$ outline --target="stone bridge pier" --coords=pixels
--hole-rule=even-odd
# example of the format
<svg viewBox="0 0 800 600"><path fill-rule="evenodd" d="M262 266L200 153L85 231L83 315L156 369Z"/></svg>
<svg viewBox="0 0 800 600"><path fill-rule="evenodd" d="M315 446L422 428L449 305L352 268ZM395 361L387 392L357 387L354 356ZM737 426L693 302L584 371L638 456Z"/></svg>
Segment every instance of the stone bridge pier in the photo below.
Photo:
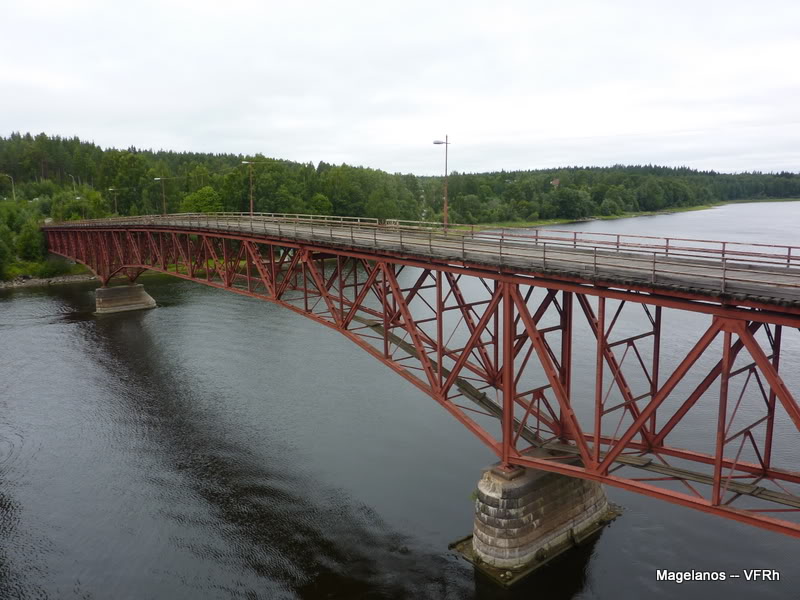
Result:
<svg viewBox="0 0 800 600"><path fill-rule="evenodd" d="M457 542L452 546L483 573L502 585L510 586L559 555L591 538L619 514L609 502L601 485L591 481L538 470L517 467L510 470L501 469L499 463L486 469L478 483L473 530L473 535Z"/></svg>
<svg viewBox="0 0 800 600"><path fill-rule="evenodd" d="M131 284L109 287L103 287L96 289L95 293L96 305L96 314L107 314L154 308L156 304L155 300L146 292L142 284Z"/></svg>

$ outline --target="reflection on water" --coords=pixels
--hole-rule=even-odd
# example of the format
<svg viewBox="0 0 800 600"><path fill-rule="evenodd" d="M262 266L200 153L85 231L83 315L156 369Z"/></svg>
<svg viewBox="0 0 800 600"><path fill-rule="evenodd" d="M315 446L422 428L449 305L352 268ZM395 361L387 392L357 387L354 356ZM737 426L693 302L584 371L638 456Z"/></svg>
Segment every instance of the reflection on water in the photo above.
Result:
<svg viewBox="0 0 800 600"><path fill-rule="evenodd" d="M481 600L497 599L502 600L527 600L542 596L545 590L547 600L567 600L577 597L585 586L588 572L588 568L599 536L594 536L575 549L560 556L533 573L511 589L501 589L487 577L476 570L474 574L476 599Z"/></svg>
<svg viewBox="0 0 800 600"><path fill-rule="evenodd" d="M448 543L471 532L471 495L482 468L494 459L469 433L421 393L335 333L276 306L182 281L154 277L144 282L159 304L157 311L93 318L92 284L0 292L0 598L614 598L669 597L791 598L795 541L627 493L609 490L611 500L626 507L624 514L592 542L546 566L518 588L502 592L475 575L470 567L447 550ZM782 569L784 582L754 586L730 581L713 590L706 584L666 585L655 580L655 569L763 568ZM670 228L680 227L680 215L673 215Z"/></svg>

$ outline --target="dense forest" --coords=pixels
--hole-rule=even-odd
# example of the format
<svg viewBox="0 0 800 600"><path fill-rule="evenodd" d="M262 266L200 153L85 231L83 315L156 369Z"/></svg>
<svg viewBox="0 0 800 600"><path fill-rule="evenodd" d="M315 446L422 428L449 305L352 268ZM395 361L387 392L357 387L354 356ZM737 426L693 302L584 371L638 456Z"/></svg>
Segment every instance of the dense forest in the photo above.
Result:
<svg viewBox="0 0 800 600"><path fill-rule="evenodd" d="M380 219L441 220L444 178L398 174L347 165L299 163L258 155L252 156L130 149L105 149L77 138L13 133L7 138L0 137L0 278L12 276L27 270L41 276L54 268L40 265L45 253L37 226L42 219L65 220L102 217L112 214L131 215L175 212L248 211L251 173L255 210L261 212L328 214L375 217ZM790 172L726 174L682 168L616 165L609 167L582 167L469 174L453 172L448 179L449 221L469 224L582 218L671 209L748 199L800 197L800 175Z"/></svg>

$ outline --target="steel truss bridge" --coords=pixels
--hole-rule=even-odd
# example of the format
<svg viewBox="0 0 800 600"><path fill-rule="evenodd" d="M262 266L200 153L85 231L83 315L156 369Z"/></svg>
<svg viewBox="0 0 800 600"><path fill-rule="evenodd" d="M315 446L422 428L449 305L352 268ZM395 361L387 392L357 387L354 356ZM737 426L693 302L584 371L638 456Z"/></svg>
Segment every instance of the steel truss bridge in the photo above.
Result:
<svg viewBox="0 0 800 600"><path fill-rule="evenodd" d="M44 225L49 251L87 265L105 286L116 275L133 280L148 269L276 303L340 332L435 400L509 466L517 465L588 479L800 538L800 410L792 387L800 356L800 247L554 231L517 234L454 228L445 231L431 224L336 217L225 213L134 217Z"/></svg>

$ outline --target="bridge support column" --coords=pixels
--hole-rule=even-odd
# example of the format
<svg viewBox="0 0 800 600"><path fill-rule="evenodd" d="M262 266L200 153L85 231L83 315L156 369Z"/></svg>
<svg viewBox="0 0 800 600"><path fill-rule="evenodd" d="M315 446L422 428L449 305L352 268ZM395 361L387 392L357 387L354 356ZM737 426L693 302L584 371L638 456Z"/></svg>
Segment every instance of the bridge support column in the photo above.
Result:
<svg viewBox="0 0 800 600"><path fill-rule="evenodd" d="M602 486L594 482L533 469L516 468L507 473L496 465L485 470L478 484L473 535L451 545L483 573L502 585L511 585L555 557L590 538L619 514L608 502Z"/></svg>
<svg viewBox="0 0 800 600"><path fill-rule="evenodd" d="M153 308L157 305L154 300L145 290L143 284L134 284L109 287L103 287L96 289L95 293L96 303L96 314L106 314Z"/></svg>

